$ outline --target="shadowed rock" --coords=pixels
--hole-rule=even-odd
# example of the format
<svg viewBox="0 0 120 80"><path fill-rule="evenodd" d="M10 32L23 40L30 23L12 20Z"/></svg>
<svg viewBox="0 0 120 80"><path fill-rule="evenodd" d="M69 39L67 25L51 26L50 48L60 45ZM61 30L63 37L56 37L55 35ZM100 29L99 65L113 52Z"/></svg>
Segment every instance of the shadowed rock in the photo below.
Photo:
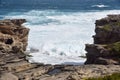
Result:
<svg viewBox="0 0 120 80"><path fill-rule="evenodd" d="M87 44L85 49L87 52L86 57L87 55L87 62L86 60L85 64L120 64L120 58L119 60L120 56L120 15L108 15L108 17L100 19L101 20L96 20L96 24L95 33L97 33L93 36L94 40L94 44Z"/></svg>

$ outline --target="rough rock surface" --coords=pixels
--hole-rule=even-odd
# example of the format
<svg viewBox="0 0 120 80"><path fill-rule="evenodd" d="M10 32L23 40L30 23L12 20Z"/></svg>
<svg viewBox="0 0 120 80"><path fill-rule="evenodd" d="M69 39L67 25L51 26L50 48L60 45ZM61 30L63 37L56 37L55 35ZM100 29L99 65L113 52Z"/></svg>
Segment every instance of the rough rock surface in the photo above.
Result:
<svg viewBox="0 0 120 80"><path fill-rule="evenodd" d="M19 52L24 52L26 49L28 38L29 29L24 27L23 25L22 27L22 23L26 22L26 20L24 19L16 19L14 20L1 20L0 23L0 51L3 52L9 52L7 53L12 52L12 53Z"/></svg>
<svg viewBox="0 0 120 80"><path fill-rule="evenodd" d="M109 75L115 72L120 72L120 65L106 65L108 66L102 65L82 65L78 66L70 65L47 65L34 63L34 64L29 63L25 58L29 56L24 52L26 48L27 44L28 35L29 29L26 28L20 25L26 21L23 19L18 19L14 20L8 20L0 21L0 32L1 36L0 43L1 47L0 45L0 80L86 80L83 78L90 77L97 77L107 75ZM33 51L35 51L34 48ZM7 44L10 43L12 44ZM12 38L12 42L11 40Z"/></svg>
<svg viewBox="0 0 120 80"><path fill-rule="evenodd" d="M96 24L95 33L97 33L93 36L94 40L94 44L86 44L86 49L85 49L87 52L86 57L87 55L87 62L86 60L85 64L120 64L120 15L109 15L105 18L103 18L99 20L96 20Z"/></svg>
<svg viewBox="0 0 120 80"><path fill-rule="evenodd" d="M11 73L3 73L1 76L0 80L18 80L18 77L14 75Z"/></svg>

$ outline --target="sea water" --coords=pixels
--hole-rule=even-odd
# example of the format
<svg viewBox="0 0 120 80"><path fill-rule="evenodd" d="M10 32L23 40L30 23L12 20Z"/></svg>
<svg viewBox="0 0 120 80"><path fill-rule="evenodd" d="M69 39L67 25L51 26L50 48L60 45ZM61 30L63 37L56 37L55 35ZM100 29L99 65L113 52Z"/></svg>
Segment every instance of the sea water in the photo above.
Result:
<svg viewBox="0 0 120 80"><path fill-rule="evenodd" d="M120 1L118 0L111 0L107 1L101 0L8 0L1 0L0 5L0 19L25 19L28 21L22 25L31 29L30 30L28 42L27 52L31 52L29 53L34 57L29 57L29 62L34 63L54 64L70 64L79 65L84 63L86 59L84 58L79 57L81 56L85 56L86 52L85 51L85 44L89 44L88 43L92 44L93 40L92 35L96 34L95 33L94 31L95 27L95 21L96 19L100 19L104 17L109 14L120 14Z"/></svg>

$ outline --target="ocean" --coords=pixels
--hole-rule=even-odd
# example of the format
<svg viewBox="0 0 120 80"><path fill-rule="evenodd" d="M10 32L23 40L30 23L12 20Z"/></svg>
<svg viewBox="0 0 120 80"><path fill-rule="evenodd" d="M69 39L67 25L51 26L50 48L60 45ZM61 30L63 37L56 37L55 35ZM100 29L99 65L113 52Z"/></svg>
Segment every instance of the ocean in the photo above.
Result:
<svg viewBox="0 0 120 80"><path fill-rule="evenodd" d="M95 24L95 20L100 19L107 16L109 14L120 14L120 0L0 0L0 19L25 19L28 21L22 25L29 28L30 28L29 38L27 52L31 52L29 53L34 57L28 57L29 61L29 62L34 63L55 64L68 64L79 65L84 63L86 59L84 58L79 57L81 56L85 56L86 52L85 51L85 44L89 44L88 43L92 44L93 40L92 35L94 35Z"/></svg>

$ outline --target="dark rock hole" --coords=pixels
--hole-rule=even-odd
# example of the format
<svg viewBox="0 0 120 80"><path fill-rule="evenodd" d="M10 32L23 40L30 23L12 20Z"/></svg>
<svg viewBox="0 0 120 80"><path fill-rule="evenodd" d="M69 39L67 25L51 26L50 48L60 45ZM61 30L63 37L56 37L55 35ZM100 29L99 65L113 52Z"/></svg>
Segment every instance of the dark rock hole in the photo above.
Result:
<svg viewBox="0 0 120 80"><path fill-rule="evenodd" d="M54 69L50 71L47 73L50 75L56 74L61 72L61 70L59 69Z"/></svg>
<svg viewBox="0 0 120 80"><path fill-rule="evenodd" d="M5 42L5 44L12 44L13 43L13 39L11 38L12 39L7 39Z"/></svg>

